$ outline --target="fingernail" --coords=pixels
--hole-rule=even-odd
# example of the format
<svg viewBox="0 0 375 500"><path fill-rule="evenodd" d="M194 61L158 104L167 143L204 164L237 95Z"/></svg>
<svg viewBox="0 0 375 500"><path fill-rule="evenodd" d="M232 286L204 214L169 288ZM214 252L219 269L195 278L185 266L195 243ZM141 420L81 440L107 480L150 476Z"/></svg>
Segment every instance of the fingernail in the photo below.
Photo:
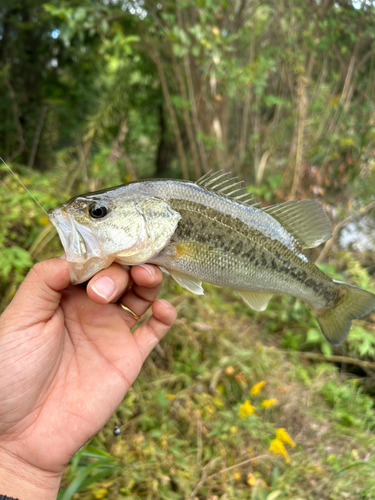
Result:
<svg viewBox="0 0 375 500"><path fill-rule="evenodd" d="M99 278L92 284L91 285L92 290L100 296L105 299L108 300L112 297L115 291L115 284L113 280L110 278L105 276Z"/></svg>
<svg viewBox="0 0 375 500"><path fill-rule="evenodd" d="M158 299L158 302L163 304L167 309L170 309L171 308L171 304L167 301L163 299Z"/></svg>
<svg viewBox="0 0 375 500"><path fill-rule="evenodd" d="M143 268L152 276L156 275L155 274L155 270L153 266L146 265L142 265L142 264L139 266Z"/></svg>

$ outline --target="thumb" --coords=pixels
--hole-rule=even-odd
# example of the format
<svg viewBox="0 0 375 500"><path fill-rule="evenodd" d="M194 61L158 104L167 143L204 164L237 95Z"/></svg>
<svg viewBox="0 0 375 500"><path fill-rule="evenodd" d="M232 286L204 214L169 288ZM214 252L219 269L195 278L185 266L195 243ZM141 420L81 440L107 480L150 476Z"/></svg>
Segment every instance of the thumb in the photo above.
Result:
<svg viewBox="0 0 375 500"><path fill-rule="evenodd" d="M24 327L42 321L47 321L52 317L60 303L61 295L60 291L69 286L69 263L64 259L58 258L54 258L49 260L43 261L33 266L19 288L7 310L9 313L17 311L17 317Z"/></svg>

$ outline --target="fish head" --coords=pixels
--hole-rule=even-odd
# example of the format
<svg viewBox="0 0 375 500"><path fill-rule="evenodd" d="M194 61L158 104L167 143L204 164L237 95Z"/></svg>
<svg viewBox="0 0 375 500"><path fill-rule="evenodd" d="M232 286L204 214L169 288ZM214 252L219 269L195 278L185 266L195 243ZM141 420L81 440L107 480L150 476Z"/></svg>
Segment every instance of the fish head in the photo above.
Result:
<svg viewBox="0 0 375 500"><path fill-rule="evenodd" d="M50 210L48 214L50 220L57 230L70 266L70 280L73 285L86 281L100 270L106 268L115 261L125 265L133 265L142 263L150 259L155 255L168 243L176 228L180 215L171 209L167 203L162 200L150 197L134 196L109 196L102 192L75 197L63 204L60 208Z"/></svg>

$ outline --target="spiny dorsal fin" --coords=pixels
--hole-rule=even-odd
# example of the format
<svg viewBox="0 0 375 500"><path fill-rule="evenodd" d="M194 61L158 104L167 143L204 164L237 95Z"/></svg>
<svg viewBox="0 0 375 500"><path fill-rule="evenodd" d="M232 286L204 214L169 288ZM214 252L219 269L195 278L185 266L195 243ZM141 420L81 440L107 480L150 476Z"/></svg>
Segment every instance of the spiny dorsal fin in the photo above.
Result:
<svg viewBox="0 0 375 500"><path fill-rule="evenodd" d="M254 206L259 205L256 201L252 193L248 193L246 189L243 185L242 181L237 181L237 177L230 177L230 172L225 172L222 170L212 173L212 170L199 179L196 183L199 186L214 193L239 203L254 207Z"/></svg>
<svg viewBox="0 0 375 500"><path fill-rule="evenodd" d="M326 241L332 237L332 227L329 219L320 203L316 200L305 200L297 201L295 200L263 208L263 211L269 214L275 219L298 241L302 248L312 248L317 246L321 243Z"/></svg>

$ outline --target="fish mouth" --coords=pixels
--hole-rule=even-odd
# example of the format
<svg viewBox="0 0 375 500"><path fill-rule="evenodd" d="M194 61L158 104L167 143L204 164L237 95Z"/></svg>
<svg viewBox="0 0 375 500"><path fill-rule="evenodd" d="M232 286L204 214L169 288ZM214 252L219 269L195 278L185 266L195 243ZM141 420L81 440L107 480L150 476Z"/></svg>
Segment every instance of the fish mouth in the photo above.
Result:
<svg viewBox="0 0 375 500"><path fill-rule="evenodd" d="M95 235L91 229L79 223L62 209L53 209L48 212L49 219L56 229L66 255L66 259L70 267L70 282L73 284L78 284L86 281L104 267L108 267L111 262L107 263L108 258L103 255L98 241Z"/></svg>
<svg viewBox="0 0 375 500"><path fill-rule="evenodd" d="M67 213L60 209L56 209L48 211L48 216L52 224L53 224L57 231L63 247L68 261L71 262L82 262L87 260L87 248L85 240L75 222Z"/></svg>

